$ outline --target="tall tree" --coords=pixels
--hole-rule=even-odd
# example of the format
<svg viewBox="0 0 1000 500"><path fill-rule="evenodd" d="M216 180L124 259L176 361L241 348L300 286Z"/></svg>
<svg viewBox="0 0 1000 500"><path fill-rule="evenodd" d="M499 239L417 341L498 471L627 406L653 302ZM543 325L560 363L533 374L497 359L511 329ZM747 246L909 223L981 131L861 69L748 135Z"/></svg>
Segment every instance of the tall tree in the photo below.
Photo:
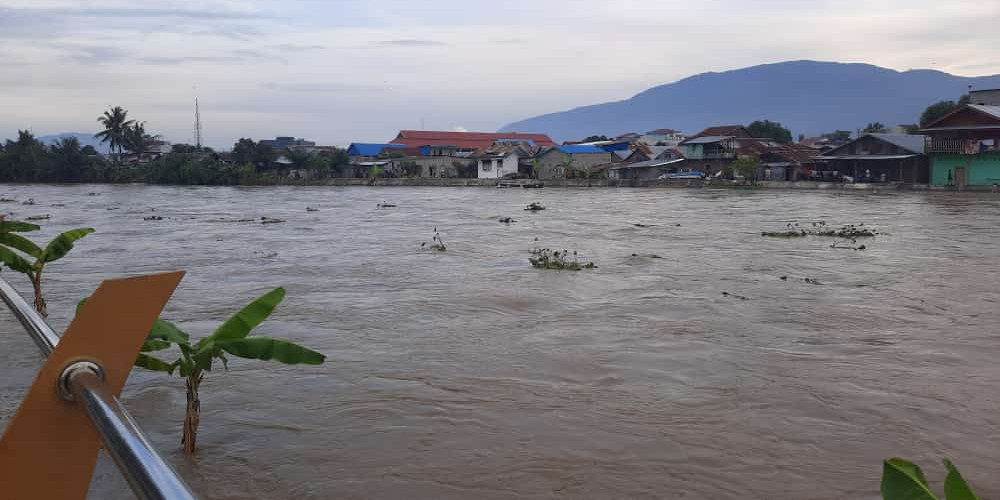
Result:
<svg viewBox="0 0 1000 500"><path fill-rule="evenodd" d="M81 178L81 174L86 162L85 156L76 137L67 137L61 139L50 147L57 172L58 180L64 182L78 182Z"/></svg>
<svg viewBox="0 0 1000 500"><path fill-rule="evenodd" d="M257 144L253 139L247 138L240 138L234 145L232 151L232 157L234 162L238 165L254 165L255 155Z"/></svg>
<svg viewBox="0 0 1000 500"><path fill-rule="evenodd" d="M871 122L867 124L863 131L865 133L880 133L885 132L886 128L881 122Z"/></svg>
<svg viewBox="0 0 1000 500"><path fill-rule="evenodd" d="M791 131L783 126L779 123L768 120L757 120L746 127L752 137L761 138L768 138L778 142L788 143L792 142L792 135Z"/></svg>
<svg viewBox="0 0 1000 500"><path fill-rule="evenodd" d="M144 122L140 122L136 121L129 126L125 127L123 142L123 147L127 150L136 155L137 160L141 158L150 148L156 137L147 133L145 129Z"/></svg>
<svg viewBox="0 0 1000 500"><path fill-rule="evenodd" d="M132 125L134 121L127 118L127 110L118 105L104 112L97 120L105 129L95 134L95 137L109 144L111 151L118 150L118 156L120 157L127 140L126 137L127 131Z"/></svg>

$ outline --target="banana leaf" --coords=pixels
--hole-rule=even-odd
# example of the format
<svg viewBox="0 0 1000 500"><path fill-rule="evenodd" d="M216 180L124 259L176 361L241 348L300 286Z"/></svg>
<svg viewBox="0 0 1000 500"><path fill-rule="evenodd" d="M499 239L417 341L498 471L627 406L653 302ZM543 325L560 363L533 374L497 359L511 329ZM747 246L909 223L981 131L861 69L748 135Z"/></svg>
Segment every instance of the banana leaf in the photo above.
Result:
<svg viewBox="0 0 1000 500"><path fill-rule="evenodd" d="M283 299L285 295L285 290L279 287L267 293L256 299L226 321L210 336L199 342L198 347L200 349L209 342L218 342L244 338L257 326L266 319Z"/></svg>
<svg viewBox="0 0 1000 500"><path fill-rule="evenodd" d="M73 247L73 243L78 240L95 231L93 228L78 228L63 233L59 235L50 242L39 257L40 261L45 263L54 261L59 259L66 255Z"/></svg>
<svg viewBox="0 0 1000 500"><path fill-rule="evenodd" d="M6 246L17 250L36 258L41 254L42 250L35 244L29 240L17 234L13 233L0 232L0 245Z"/></svg>
<svg viewBox="0 0 1000 500"><path fill-rule="evenodd" d="M980 500L978 496L973 492L960 473L950 460L944 458L944 463L948 473L946 477L944 486L945 496L947 500Z"/></svg>
<svg viewBox="0 0 1000 500"><path fill-rule="evenodd" d="M134 365L143 368L154 371L158 371L165 372L169 374L172 374L176 364L170 364L152 356L140 353L135 361Z"/></svg>
<svg viewBox="0 0 1000 500"><path fill-rule="evenodd" d="M166 320L157 319L151 331L148 336L149 339L154 339L163 340L177 344L187 344L189 341L189 335L181 330L174 324Z"/></svg>
<svg viewBox="0 0 1000 500"><path fill-rule="evenodd" d="M36 231L40 229L40 226L26 222L14 221L2 221L0 224L0 233L15 232L25 232Z"/></svg>
<svg viewBox="0 0 1000 500"><path fill-rule="evenodd" d="M925 477L920 467L899 457L884 461L883 475L881 485L881 492L884 500L938 500L930 490Z"/></svg>
<svg viewBox="0 0 1000 500"><path fill-rule="evenodd" d="M34 271L32 263L31 263L13 251L6 247L0 246L0 261L9 268L17 272L28 274L32 273Z"/></svg>
<svg viewBox="0 0 1000 500"><path fill-rule="evenodd" d="M235 356L251 359L272 360L287 364L308 364L315 365L322 364L325 359L325 355L290 342L263 337L254 337L221 342L217 344L223 350Z"/></svg>

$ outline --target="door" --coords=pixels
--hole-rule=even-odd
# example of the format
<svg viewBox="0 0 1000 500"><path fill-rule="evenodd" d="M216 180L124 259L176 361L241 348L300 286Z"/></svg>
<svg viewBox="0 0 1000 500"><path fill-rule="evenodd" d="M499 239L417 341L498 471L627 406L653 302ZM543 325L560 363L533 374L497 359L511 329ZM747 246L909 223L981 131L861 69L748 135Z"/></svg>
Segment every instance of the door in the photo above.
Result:
<svg viewBox="0 0 1000 500"><path fill-rule="evenodd" d="M960 190L966 186L966 167L955 167L955 184Z"/></svg>

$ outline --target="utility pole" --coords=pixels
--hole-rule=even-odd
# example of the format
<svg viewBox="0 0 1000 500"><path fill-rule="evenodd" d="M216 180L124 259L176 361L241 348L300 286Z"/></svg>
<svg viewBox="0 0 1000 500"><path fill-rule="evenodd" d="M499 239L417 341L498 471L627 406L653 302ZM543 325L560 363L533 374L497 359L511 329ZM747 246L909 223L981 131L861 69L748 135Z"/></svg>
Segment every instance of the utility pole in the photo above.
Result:
<svg viewBox="0 0 1000 500"><path fill-rule="evenodd" d="M195 116L194 133L196 145L197 148L200 149L202 145L202 127L200 119L200 113L198 99L196 96L195 101Z"/></svg>

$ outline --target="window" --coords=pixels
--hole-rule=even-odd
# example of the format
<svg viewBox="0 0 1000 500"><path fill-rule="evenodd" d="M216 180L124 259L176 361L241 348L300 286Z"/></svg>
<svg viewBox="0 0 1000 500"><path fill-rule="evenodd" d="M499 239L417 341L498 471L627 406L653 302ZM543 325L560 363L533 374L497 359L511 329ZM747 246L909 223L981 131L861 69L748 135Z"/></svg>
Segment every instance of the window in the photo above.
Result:
<svg viewBox="0 0 1000 500"><path fill-rule="evenodd" d="M484 171L491 171L492 169L492 160L482 160L481 162L483 172Z"/></svg>
<svg viewBox="0 0 1000 500"><path fill-rule="evenodd" d="M431 177L435 177L436 175L436 167L432 166L430 166L429 169L429 176Z"/></svg>

